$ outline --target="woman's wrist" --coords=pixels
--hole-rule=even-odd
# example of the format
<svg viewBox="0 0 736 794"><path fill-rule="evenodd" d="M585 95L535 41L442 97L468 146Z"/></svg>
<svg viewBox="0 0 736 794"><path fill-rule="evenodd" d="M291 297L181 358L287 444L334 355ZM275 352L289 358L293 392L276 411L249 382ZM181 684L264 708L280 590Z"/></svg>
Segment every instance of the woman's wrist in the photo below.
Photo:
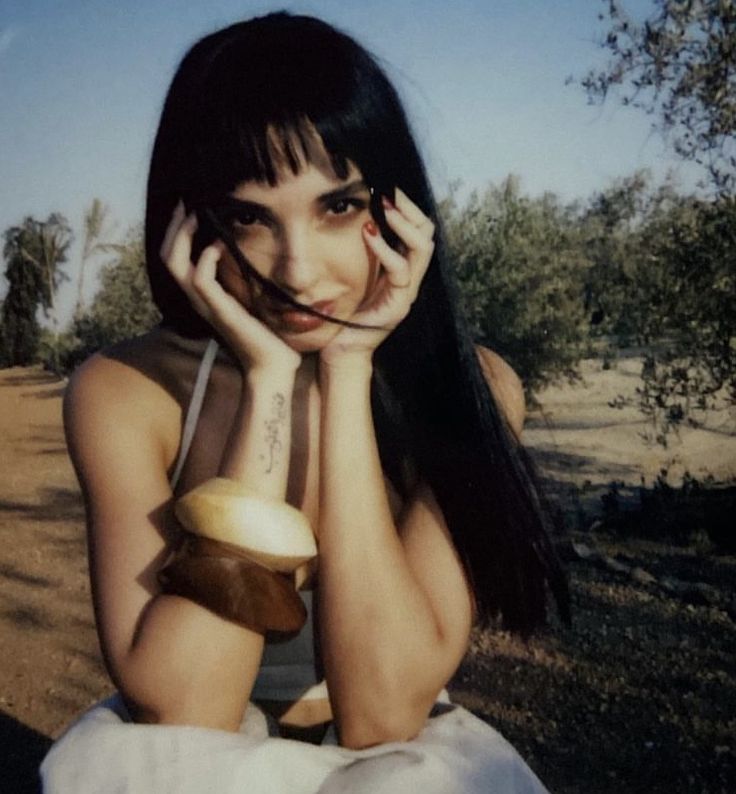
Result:
<svg viewBox="0 0 736 794"><path fill-rule="evenodd" d="M356 377L365 376L372 377L373 367L373 350L351 350L337 354L333 352L329 355L321 355L319 361L321 380L325 377L341 377L346 375Z"/></svg>
<svg viewBox="0 0 736 794"><path fill-rule="evenodd" d="M243 392L244 396L278 392L291 395L293 391L297 374L298 366L293 366L281 362L265 365L243 365Z"/></svg>
<svg viewBox="0 0 736 794"><path fill-rule="evenodd" d="M255 359L244 354L237 357L246 379L260 380L281 379L294 379L302 361L301 355L288 348L282 353L280 350L278 355L271 355L260 360Z"/></svg>
<svg viewBox="0 0 736 794"><path fill-rule="evenodd" d="M266 369L249 369L245 371L239 405L229 435L218 472L220 476L239 481L265 496L284 500L288 475L291 441L291 414L296 372L273 368Z"/></svg>

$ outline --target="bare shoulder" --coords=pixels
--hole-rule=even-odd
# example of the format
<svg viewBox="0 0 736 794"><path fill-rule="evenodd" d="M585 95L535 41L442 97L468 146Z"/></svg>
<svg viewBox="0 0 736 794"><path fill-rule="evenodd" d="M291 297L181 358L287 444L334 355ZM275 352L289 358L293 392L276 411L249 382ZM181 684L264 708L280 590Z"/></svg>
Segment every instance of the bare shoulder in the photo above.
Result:
<svg viewBox="0 0 736 794"><path fill-rule="evenodd" d="M526 410L523 383L515 371L500 355L485 347L477 345L476 349L483 373L491 391L497 403L505 416L510 427L516 437L520 438L523 428Z"/></svg>
<svg viewBox="0 0 736 794"><path fill-rule="evenodd" d="M143 436L158 446L163 459L170 457L176 451L184 388L176 374L177 369L183 372L186 368L167 352L165 344L154 333L125 342L94 355L74 371L66 390L64 400L64 423L71 455L77 464L86 449L105 445L105 439L123 441L127 436L133 444Z"/></svg>

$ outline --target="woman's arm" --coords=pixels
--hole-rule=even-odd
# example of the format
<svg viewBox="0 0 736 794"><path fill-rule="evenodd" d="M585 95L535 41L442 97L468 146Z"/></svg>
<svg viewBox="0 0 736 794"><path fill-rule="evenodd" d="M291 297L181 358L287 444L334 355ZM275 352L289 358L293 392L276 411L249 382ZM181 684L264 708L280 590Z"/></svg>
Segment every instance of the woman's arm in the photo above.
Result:
<svg viewBox="0 0 736 794"><path fill-rule="evenodd" d="M351 366L321 368L322 422L320 544L320 617L322 648L331 700L342 744L354 748L413 737L421 728L437 695L459 664L466 649L472 616L471 595L439 508L428 488L421 486L406 507L397 528L390 511L375 440L370 405L370 363L353 361Z"/></svg>
<svg viewBox="0 0 736 794"><path fill-rule="evenodd" d="M355 747L414 736L421 728L438 693L457 668L465 652L472 619L472 596L442 515L429 487L419 486L396 525L390 511L375 439L370 403L371 364L367 356L358 355L321 368L322 427L320 559L322 635L330 692L343 743ZM499 355L486 348L477 349L490 390L517 439L521 434L524 418L524 389L516 373Z"/></svg>
<svg viewBox="0 0 736 794"><path fill-rule="evenodd" d="M237 730L259 667L264 637L220 617L189 600L160 593L156 575L168 557L177 532L169 520L172 495L167 473L180 440L180 407L161 387L134 369L104 356L95 356L74 375L65 399L65 422L70 452L86 498L93 596L102 648L111 676L140 721L198 725ZM264 495L284 499L290 454L291 402L298 357L227 296L215 280L218 252L207 248L196 269L188 260L194 224L178 213L165 246L165 257L185 288L224 335L230 335L234 350L247 365L238 408L217 473L240 481Z"/></svg>
<svg viewBox="0 0 736 794"><path fill-rule="evenodd" d="M225 620L184 599L160 595L156 575L168 556L175 532L168 519L172 494L166 477L170 454L161 440L172 435L170 418L178 413L170 397L138 372L118 362L98 355L82 367L72 379L65 400L65 422L69 448L86 499L92 590L101 645L110 675L138 720L237 728L247 699L249 682L254 679L260 657L262 637Z"/></svg>
<svg viewBox="0 0 736 794"><path fill-rule="evenodd" d="M397 525L390 510L379 458L370 404L373 351L410 310L432 256L434 224L397 188L395 206L386 202L386 220L404 244L400 251L390 248L370 223L363 232L366 244L382 265L382 273L371 295L353 319L375 329L343 329L320 355L321 429L320 470L320 626L326 676L341 742L351 748L413 737L420 730L434 701L465 653L471 621L471 596L441 514L429 489L420 487L408 502Z"/></svg>
<svg viewBox="0 0 736 794"><path fill-rule="evenodd" d="M169 520L172 495L166 474L169 461L161 443L162 426L179 413L171 398L141 374L113 360L98 356L79 370L70 383L65 402L65 419L69 448L86 498L93 597L102 647L112 679L142 721L202 725L236 730L240 722L260 662L263 636L224 619L186 599L161 594L155 577L167 558L176 533ZM284 378L260 381L258 389L245 389L219 473L237 478L267 495L284 498L287 463L291 384ZM263 429L273 419L272 394L287 395L279 449L274 460L272 436ZM178 427L168 432L178 439Z"/></svg>

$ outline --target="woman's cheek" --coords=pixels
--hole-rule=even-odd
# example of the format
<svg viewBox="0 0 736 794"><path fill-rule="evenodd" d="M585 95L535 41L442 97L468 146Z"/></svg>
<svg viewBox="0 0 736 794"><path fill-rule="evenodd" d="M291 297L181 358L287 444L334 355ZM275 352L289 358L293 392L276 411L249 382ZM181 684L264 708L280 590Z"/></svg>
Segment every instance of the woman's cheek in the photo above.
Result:
<svg viewBox="0 0 736 794"><path fill-rule="evenodd" d="M251 299L251 294L247 283L241 274L234 262L228 258L223 258L218 265L218 279L224 289L244 306L250 309Z"/></svg>

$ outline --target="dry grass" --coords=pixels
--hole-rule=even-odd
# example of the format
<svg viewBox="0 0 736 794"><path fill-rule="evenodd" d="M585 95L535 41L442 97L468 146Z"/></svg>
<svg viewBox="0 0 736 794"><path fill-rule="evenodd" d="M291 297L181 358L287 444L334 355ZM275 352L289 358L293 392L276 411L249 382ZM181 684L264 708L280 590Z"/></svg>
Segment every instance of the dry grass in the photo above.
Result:
<svg viewBox="0 0 736 794"><path fill-rule="evenodd" d="M645 586L585 562L570 563L575 618L572 628L556 627L527 643L502 632L481 632L474 639L472 650L455 679L452 696L491 723L509 738L554 793L561 794L603 794L624 792L721 794L732 793L736 782L736 626L726 610L670 599L656 584ZM651 570L697 570L698 580L723 588L734 581L736 558L698 555L697 550L653 542L598 537L598 545L609 554Z"/></svg>

